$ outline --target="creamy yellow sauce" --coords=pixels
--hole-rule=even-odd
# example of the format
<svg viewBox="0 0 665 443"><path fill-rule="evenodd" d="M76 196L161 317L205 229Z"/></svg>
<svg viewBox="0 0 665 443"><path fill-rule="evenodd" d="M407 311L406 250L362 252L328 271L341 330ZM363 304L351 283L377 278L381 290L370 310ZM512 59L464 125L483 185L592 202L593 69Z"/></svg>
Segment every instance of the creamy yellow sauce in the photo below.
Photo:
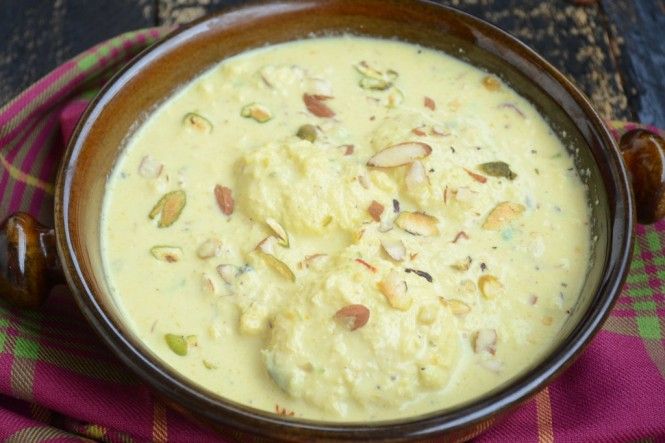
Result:
<svg viewBox="0 0 665 443"><path fill-rule="evenodd" d="M585 189L562 143L535 109L496 77L439 52L404 43L347 36L311 39L259 49L225 60L182 89L155 111L132 137L109 178L102 220L102 244L108 281L128 324L158 357L202 387L236 401L279 414L316 419L362 421L411 416L460 403L487 392L534 364L550 346L578 297L589 259L590 234Z"/></svg>

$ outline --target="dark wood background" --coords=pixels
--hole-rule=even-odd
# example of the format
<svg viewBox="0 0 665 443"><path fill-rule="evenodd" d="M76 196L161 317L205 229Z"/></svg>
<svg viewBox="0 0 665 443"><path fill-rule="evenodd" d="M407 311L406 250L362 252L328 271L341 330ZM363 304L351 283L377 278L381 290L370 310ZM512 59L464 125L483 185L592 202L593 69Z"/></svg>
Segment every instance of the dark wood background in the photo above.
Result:
<svg viewBox="0 0 665 443"><path fill-rule="evenodd" d="M665 0L440 0L445 4L452 5L486 20L512 33L537 51L574 80L591 99L601 114L607 118L638 120L665 128ZM217 10L227 5L240 4L241 0L0 0L0 104L4 104L21 90L62 62L96 43L128 30L157 25L188 22L208 12Z"/></svg>

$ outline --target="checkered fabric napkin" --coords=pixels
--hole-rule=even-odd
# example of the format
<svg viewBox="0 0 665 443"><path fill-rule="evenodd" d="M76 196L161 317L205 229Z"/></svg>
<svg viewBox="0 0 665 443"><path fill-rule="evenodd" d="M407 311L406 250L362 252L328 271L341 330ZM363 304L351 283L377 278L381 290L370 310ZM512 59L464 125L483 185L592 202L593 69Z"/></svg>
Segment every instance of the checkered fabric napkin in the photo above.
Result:
<svg viewBox="0 0 665 443"><path fill-rule="evenodd" d="M83 320L66 287L59 287L41 310L23 311L0 303L0 440L18 442L37 441L62 442L95 440L113 442L157 441L224 441L166 407L109 352ZM550 442L631 441L665 441L665 221L652 226L638 226L633 262L626 286L603 329L580 358L556 381L477 439L483 442L524 441ZM112 74L137 53L169 31L164 29L149 29L124 34L90 49L59 67L0 109L0 220L17 211L27 211L47 225L52 225L54 178L58 161L78 119L89 101ZM638 126L631 123L611 122L615 137ZM239 437L230 432L227 441Z"/></svg>

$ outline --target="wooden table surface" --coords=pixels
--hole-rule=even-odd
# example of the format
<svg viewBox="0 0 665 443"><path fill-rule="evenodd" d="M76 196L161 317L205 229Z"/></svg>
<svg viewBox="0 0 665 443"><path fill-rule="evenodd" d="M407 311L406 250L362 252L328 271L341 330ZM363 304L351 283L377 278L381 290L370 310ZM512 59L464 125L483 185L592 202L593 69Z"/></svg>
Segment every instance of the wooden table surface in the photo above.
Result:
<svg viewBox="0 0 665 443"><path fill-rule="evenodd" d="M607 118L636 120L665 128L665 39L661 33L665 30L665 0L440 0L445 4L454 6L484 19L508 31L533 48L575 81L590 98L602 115ZM183 23L228 5L241 4L239 0L0 0L0 104L4 104L20 91L64 61L96 43L128 30L164 24Z"/></svg>

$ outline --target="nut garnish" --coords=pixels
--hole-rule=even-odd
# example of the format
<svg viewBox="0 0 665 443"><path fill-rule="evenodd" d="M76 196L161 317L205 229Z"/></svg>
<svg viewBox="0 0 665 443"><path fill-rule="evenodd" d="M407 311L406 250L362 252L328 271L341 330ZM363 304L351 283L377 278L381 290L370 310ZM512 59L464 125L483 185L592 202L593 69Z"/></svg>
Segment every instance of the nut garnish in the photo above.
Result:
<svg viewBox="0 0 665 443"><path fill-rule="evenodd" d="M497 91L501 88L501 83L494 76L488 75L484 77L483 76L482 83L483 85L487 90L492 91Z"/></svg>
<svg viewBox="0 0 665 443"><path fill-rule="evenodd" d="M405 268L405 272L408 273L413 273L426 280L431 283L432 283L433 279L431 275L428 273L424 271L416 269L410 268Z"/></svg>
<svg viewBox="0 0 665 443"><path fill-rule="evenodd" d="M414 235L429 236L439 235L438 223L438 219L432 216L419 212L407 212L405 211L400 213L395 222L396 225L402 229Z"/></svg>
<svg viewBox="0 0 665 443"><path fill-rule="evenodd" d="M175 246L159 245L151 248L150 251L151 255L158 260L163 261L170 263L174 263L182 259L183 253L182 248Z"/></svg>
<svg viewBox="0 0 665 443"><path fill-rule="evenodd" d="M351 331L353 331L364 326L369 321L370 312L368 308L361 304L351 304L340 309L334 314L334 318L340 323Z"/></svg>
<svg viewBox="0 0 665 443"><path fill-rule="evenodd" d="M384 168L401 166L426 157L430 155L432 151L431 146L425 143L419 142L405 142L387 147L376 154L368 160L367 165L371 167L384 167Z"/></svg>
<svg viewBox="0 0 665 443"><path fill-rule="evenodd" d="M481 171L490 176L497 177L502 177L507 178L512 181L518 176L510 168L508 164L502 161L495 161L481 164L478 167Z"/></svg>
<svg viewBox="0 0 665 443"><path fill-rule="evenodd" d="M402 103L404 99L404 95L402 91L398 88L393 86L389 91L388 95L386 98L386 106L389 108L393 108L397 106Z"/></svg>
<svg viewBox="0 0 665 443"><path fill-rule="evenodd" d="M496 277L492 275L487 274L479 277L478 282L478 287L482 295L487 299L492 299L496 297L501 294L503 290L503 286L500 282Z"/></svg>
<svg viewBox="0 0 665 443"><path fill-rule="evenodd" d="M321 262L325 259L327 259L328 255L321 253L316 254L308 255L299 263L299 268L303 269L304 268L308 269L309 268L316 265L316 264Z"/></svg>
<svg viewBox="0 0 665 443"><path fill-rule="evenodd" d="M408 310L412 303L412 298L407 295L407 285L405 281L400 279L399 273L393 269L378 284L378 288L380 291L386 298L391 307L404 311Z"/></svg>
<svg viewBox="0 0 665 443"><path fill-rule="evenodd" d="M185 126L193 129L201 133L208 133L212 132L213 126L211 122L206 118L197 113L191 112L186 114L183 118L182 122Z"/></svg>
<svg viewBox="0 0 665 443"><path fill-rule="evenodd" d="M205 368L210 370L217 369L218 367L218 366L211 362L207 360L203 359L202 362Z"/></svg>
<svg viewBox="0 0 665 443"><path fill-rule="evenodd" d="M382 247L388 256L394 260L399 261L403 261L406 257L406 249L402 241L398 239L394 240L387 239L383 239L381 242Z"/></svg>
<svg viewBox="0 0 665 443"><path fill-rule="evenodd" d="M330 118L335 116L335 112L324 103L324 101L333 98L329 96L316 94L308 94L304 93L303 96L303 101L306 107L310 113L318 117L326 118Z"/></svg>
<svg viewBox="0 0 665 443"><path fill-rule="evenodd" d="M474 352L477 353L487 352L491 354L491 355L495 355L496 351L497 339L497 334L495 329L485 329L480 329L473 334L472 341Z"/></svg>
<svg viewBox="0 0 665 443"><path fill-rule="evenodd" d="M232 215L234 208L234 200L232 196L232 192L230 188L226 187L227 186L215 185L214 192L215 198L219 207L225 215Z"/></svg>
<svg viewBox="0 0 665 443"><path fill-rule="evenodd" d="M436 309L431 306L420 306L417 316L417 319L420 324L430 325L434 323L436 319L437 313Z"/></svg>
<svg viewBox="0 0 665 443"><path fill-rule="evenodd" d="M369 77L362 77L359 82L359 86L364 89L376 90L383 91L391 87L392 83L386 80Z"/></svg>
<svg viewBox="0 0 665 443"><path fill-rule="evenodd" d="M273 255L265 252L260 251L260 254L266 264L275 271L282 276L287 279L293 282L296 282L296 277L288 265Z"/></svg>
<svg viewBox="0 0 665 443"><path fill-rule="evenodd" d="M478 182L483 184L487 182L487 178L484 176L480 174L478 174L465 168L464 167L465 172L474 180Z"/></svg>
<svg viewBox="0 0 665 443"><path fill-rule="evenodd" d="M210 238L204 242L198 247L197 251L197 255L199 258L206 259L217 256L221 253L222 242L215 238Z"/></svg>
<svg viewBox="0 0 665 443"><path fill-rule="evenodd" d="M427 173L423 163L417 160L412 162L410 167L405 177L405 183L408 190L414 191L427 182Z"/></svg>
<svg viewBox="0 0 665 443"><path fill-rule="evenodd" d="M211 277L204 273L203 275L202 273L201 281L202 287L205 292L209 294L214 294L216 291L216 287L214 282Z"/></svg>
<svg viewBox="0 0 665 443"><path fill-rule="evenodd" d="M244 106L241 110L240 115L245 118L251 118L260 123L264 123L272 119L272 114L268 108L260 104L256 103L252 103Z"/></svg>
<svg viewBox="0 0 665 443"><path fill-rule="evenodd" d="M424 106L429 109L433 111L435 111L436 107L436 102L431 98L427 96L425 96L424 99Z"/></svg>
<svg viewBox="0 0 665 443"><path fill-rule="evenodd" d="M521 215L525 210L525 206L517 203L507 202L501 202L490 212L482 226L483 229L490 230L499 230L504 226Z"/></svg>
<svg viewBox="0 0 665 443"><path fill-rule="evenodd" d="M465 259L457 261L451 265L452 268L458 271L467 271L470 267L472 260L470 256L467 256Z"/></svg>
<svg viewBox="0 0 665 443"><path fill-rule="evenodd" d="M190 344L196 339L196 336L186 336L169 333L164 335L164 337L168 347L176 354L180 356L184 356L187 355Z"/></svg>
<svg viewBox="0 0 665 443"><path fill-rule="evenodd" d="M149 155L145 155L142 159L139 165L138 171L141 176L145 178L151 179L159 177L163 169L163 164L158 161Z"/></svg>
<svg viewBox="0 0 665 443"><path fill-rule="evenodd" d="M382 214L384 210L384 206L375 200L373 200L368 208L368 211L373 220L378 222L381 218L381 214Z"/></svg>
<svg viewBox="0 0 665 443"><path fill-rule="evenodd" d="M183 210L186 204L186 195L184 191L180 190L176 190L165 194L156 204L149 213L149 218L154 219L157 215L161 215L158 222L158 228L163 228L171 226L179 217Z"/></svg>
<svg viewBox="0 0 665 443"><path fill-rule="evenodd" d="M354 152L354 145L352 144L347 144L339 146L339 148L344 148L344 156L348 156L353 154Z"/></svg>
<svg viewBox="0 0 665 443"><path fill-rule="evenodd" d="M238 269L236 266L229 264L221 264L216 267L216 269L221 278L228 284L232 284L235 280L238 273Z"/></svg>
<svg viewBox="0 0 665 443"><path fill-rule="evenodd" d="M285 247L289 248L289 237L287 232L275 219L271 218L267 218L266 223L277 237L277 240L279 244Z"/></svg>
<svg viewBox="0 0 665 443"><path fill-rule="evenodd" d="M358 263L359 263L365 267L373 273L375 273L377 272L377 268L366 261L362 259L358 258L354 260Z"/></svg>
<svg viewBox="0 0 665 443"><path fill-rule="evenodd" d="M315 126L311 124L305 124L300 126L296 134L297 137L301 139L310 141L312 143L316 142L317 136L317 130Z"/></svg>
<svg viewBox="0 0 665 443"><path fill-rule="evenodd" d="M453 315L461 316L466 314L471 311L471 307L463 301L456 299L448 299L440 298L441 304L447 307Z"/></svg>

